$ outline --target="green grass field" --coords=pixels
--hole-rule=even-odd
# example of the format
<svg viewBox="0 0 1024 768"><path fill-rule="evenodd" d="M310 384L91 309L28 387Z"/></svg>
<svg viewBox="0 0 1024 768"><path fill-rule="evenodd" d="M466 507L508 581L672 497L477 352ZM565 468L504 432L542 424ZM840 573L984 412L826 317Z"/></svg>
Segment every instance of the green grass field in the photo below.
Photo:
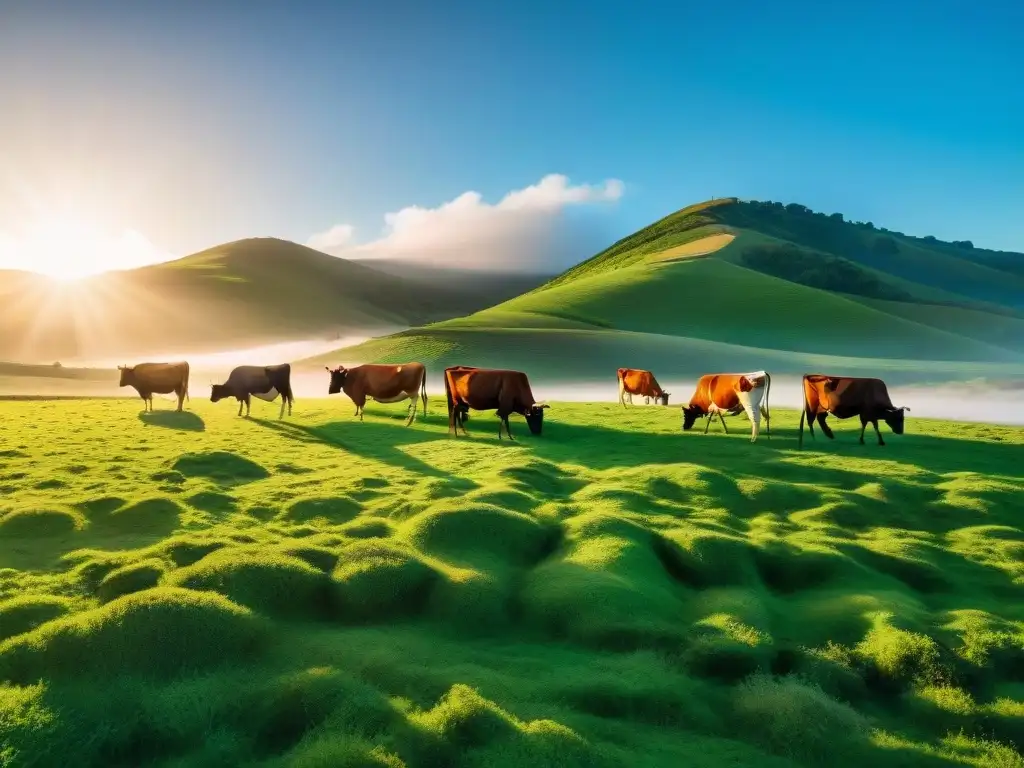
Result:
<svg viewBox="0 0 1024 768"><path fill-rule="evenodd" d="M403 428L404 406L370 406L362 424L345 397L297 402L293 418L277 421L278 405L255 402L251 421L197 397L188 411L142 414L134 401L0 403L0 765L280 766L665 766L922 765L1024 766L1015 744L1024 746L1024 429L908 419L908 434L860 447L852 422L796 451L796 414L778 410L771 434L750 445L745 419L731 419L730 435L680 432L679 408L554 403L537 438L514 416L515 444L498 440L494 414L472 413L469 439L449 439L443 402L434 396L426 422Z"/></svg>

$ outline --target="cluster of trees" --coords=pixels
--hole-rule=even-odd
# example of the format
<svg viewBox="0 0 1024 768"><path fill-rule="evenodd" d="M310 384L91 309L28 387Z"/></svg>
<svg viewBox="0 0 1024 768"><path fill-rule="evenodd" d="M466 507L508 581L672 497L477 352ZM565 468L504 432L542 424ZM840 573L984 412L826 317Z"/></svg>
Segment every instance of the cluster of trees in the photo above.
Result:
<svg viewBox="0 0 1024 768"><path fill-rule="evenodd" d="M803 205L795 203L785 204L773 201L761 201L751 200L747 204L763 211L785 212L790 214L816 217L822 219L827 219L839 223L847 223L866 230L876 230L875 225L871 222L850 221L846 222L842 213L826 214L822 212L817 212ZM883 227L877 229L884 233L911 239L919 239L927 243L946 245L947 243L929 235L918 238L896 231L892 231ZM969 240L961 240L948 243L954 247L965 250L973 250L975 245Z"/></svg>
<svg viewBox="0 0 1024 768"><path fill-rule="evenodd" d="M911 301L915 299L910 293L886 283L869 271L847 259L785 244L752 247L743 254L742 261L749 268L796 283L825 290L894 301Z"/></svg>

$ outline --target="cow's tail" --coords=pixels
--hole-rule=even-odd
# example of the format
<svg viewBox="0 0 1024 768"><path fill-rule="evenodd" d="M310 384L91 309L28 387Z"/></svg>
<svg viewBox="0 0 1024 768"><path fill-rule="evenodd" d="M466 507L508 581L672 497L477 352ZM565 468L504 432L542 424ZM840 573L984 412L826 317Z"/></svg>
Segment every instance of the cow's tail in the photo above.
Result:
<svg viewBox="0 0 1024 768"><path fill-rule="evenodd" d="M806 414L806 410L802 408L801 412L799 426L798 449L802 449L803 441L803 435L804 425Z"/></svg>
<svg viewBox="0 0 1024 768"><path fill-rule="evenodd" d="M769 440L771 435L771 422L769 400L771 381L770 375L767 371L765 372L766 380L765 400L764 401L766 417L766 429Z"/></svg>
<svg viewBox="0 0 1024 768"><path fill-rule="evenodd" d="M427 369L424 365L421 382L421 396L424 416L426 416L427 410L427 396L426 389Z"/></svg>
<svg viewBox="0 0 1024 768"><path fill-rule="evenodd" d="M190 404L189 388L190 368L188 363L186 360L185 364L184 387L184 397Z"/></svg>

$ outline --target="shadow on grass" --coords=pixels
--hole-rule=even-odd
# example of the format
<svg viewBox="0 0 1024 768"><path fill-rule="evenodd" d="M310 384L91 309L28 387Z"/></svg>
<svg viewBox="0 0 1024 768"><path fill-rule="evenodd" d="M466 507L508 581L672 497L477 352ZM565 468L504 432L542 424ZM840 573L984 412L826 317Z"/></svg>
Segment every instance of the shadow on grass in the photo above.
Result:
<svg viewBox="0 0 1024 768"><path fill-rule="evenodd" d="M194 413L187 411L147 411L139 412L138 417L143 424L187 431L205 431L205 424L201 417Z"/></svg>
<svg viewBox="0 0 1024 768"><path fill-rule="evenodd" d="M402 451L402 446L424 443L445 438L445 436L400 425L374 422L332 422L313 426L251 418L252 422L264 428L277 432L290 439L301 443L326 445L425 476L446 478L450 475Z"/></svg>
<svg viewBox="0 0 1024 768"><path fill-rule="evenodd" d="M816 441L805 439L803 451L797 451L796 429L774 429L770 441L763 433L756 444L749 443L749 433L734 434L650 433L592 425L566 424L550 418L545 424L543 437L523 440L522 444L546 459L584 465L599 470L646 464L687 461L720 469L730 474L733 467L741 464L744 470L759 468L767 470L787 459L802 456L825 458L819 465L831 475L847 476L847 480L858 484L876 479L875 475L843 469L839 464L844 457L901 462L937 474L967 471L1024 481L1024 447L963 438L949 438L927 435L886 435L887 445L858 444L856 433L838 432L834 441L819 435ZM785 470L787 481L813 482L813 468L790 464ZM773 470L761 472L760 477L775 478ZM809 473L805 479L797 477L804 469Z"/></svg>

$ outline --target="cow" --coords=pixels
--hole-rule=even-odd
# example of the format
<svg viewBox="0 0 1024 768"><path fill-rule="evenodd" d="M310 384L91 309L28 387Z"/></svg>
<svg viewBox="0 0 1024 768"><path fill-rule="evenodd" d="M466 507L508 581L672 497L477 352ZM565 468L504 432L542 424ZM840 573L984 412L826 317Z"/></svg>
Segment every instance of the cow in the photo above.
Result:
<svg viewBox="0 0 1024 768"><path fill-rule="evenodd" d="M550 406L535 401L527 376L523 372L511 370L474 368L465 366L456 366L444 369L445 387L449 418L449 433L458 437L458 427L462 427L463 434L468 435L464 425L468 409L481 410L495 409L499 418L499 441L502 437L502 427L513 441L508 420L510 413L523 414L532 435L541 435L544 410Z"/></svg>
<svg viewBox="0 0 1024 768"><path fill-rule="evenodd" d="M281 365L263 366L244 365L233 368L225 384L212 384L211 401L215 403L224 398L235 397L239 402L238 416L242 415L243 404L246 410L245 417L250 417L251 398L256 397L267 402L272 402L281 394L282 400L279 418L283 418L286 405L290 416L294 399L290 381L291 365L286 363Z"/></svg>
<svg viewBox="0 0 1024 768"><path fill-rule="evenodd" d="M619 395L619 402L625 407L625 398L628 394L630 406L632 403L633 394L644 396L646 405L652 397L667 407L670 393L663 391L653 375L650 371L626 368L619 368L617 372Z"/></svg>
<svg viewBox="0 0 1024 768"><path fill-rule="evenodd" d="M758 439L761 416L766 419L767 433L770 439L770 412L768 406L768 397L771 377L765 370L743 374L708 374L701 377L689 402L682 407L683 419L683 430L690 430L698 416L707 416L706 434L715 415L720 418L724 430L728 434L724 414L737 415L744 410L751 422L751 443Z"/></svg>
<svg viewBox="0 0 1024 768"><path fill-rule="evenodd" d="M329 396L344 391L356 406L355 414L362 421L367 396L381 403L395 403L410 398L406 427L412 423L417 413L417 397L422 400L424 416L427 410L427 395L425 386L427 373L424 365L418 361L397 365L367 364L348 369L343 366L334 369L326 368L331 375L328 391Z"/></svg>
<svg viewBox="0 0 1024 768"><path fill-rule="evenodd" d="M188 362L180 361L171 363L141 363L134 366L117 366L120 373L119 387L131 386L136 389L143 400L147 411L153 411L152 395L156 393L163 394L174 393L177 397L177 411L181 413L186 397L190 400L188 389L190 368Z"/></svg>
<svg viewBox="0 0 1024 768"><path fill-rule="evenodd" d="M859 414L861 422L859 444L865 444L864 435L867 424L872 423L880 446L886 445L878 428L878 418L884 419L894 434L900 435L904 433L905 412L910 408L893 406L885 384L881 379L832 376L820 374L805 374L802 379L804 401L799 430L799 448L803 446L803 430L805 418L811 435L815 440L813 424L816 420L825 436L834 440L833 430L825 423L829 413L842 420Z"/></svg>

